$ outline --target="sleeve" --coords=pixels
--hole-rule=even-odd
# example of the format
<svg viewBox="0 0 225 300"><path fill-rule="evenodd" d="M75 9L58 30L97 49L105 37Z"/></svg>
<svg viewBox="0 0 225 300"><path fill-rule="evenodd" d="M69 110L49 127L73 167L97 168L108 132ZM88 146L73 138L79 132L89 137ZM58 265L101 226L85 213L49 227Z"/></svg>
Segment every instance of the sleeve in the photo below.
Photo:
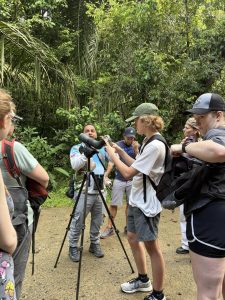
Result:
<svg viewBox="0 0 225 300"><path fill-rule="evenodd" d="M77 171L86 166L87 162L87 159L83 153L82 155L79 151L80 144L72 147L70 151L70 161L72 169L76 170Z"/></svg>
<svg viewBox="0 0 225 300"><path fill-rule="evenodd" d="M158 143L150 142L144 149L144 151L136 156L136 159L131 166L135 169L144 174L148 176L149 176L152 170L155 166L156 164L160 163L161 159L163 161L165 157L165 148L164 144L160 142Z"/></svg>
<svg viewBox="0 0 225 300"><path fill-rule="evenodd" d="M25 146L18 142L15 142L14 146L14 150L15 160L16 164L22 173L26 175L27 174L32 172L34 168L38 165L38 162L34 157L28 150Z"/></svg>
<svg viewBox="0 0 225 300"><path fill-rule="evenodd" d="M225 146L225 136L223 131L221 132L220 130L216 129L213 129L209 130L206 134L204 138L204 140L212 140L212 141L221 145Z"/></svg>

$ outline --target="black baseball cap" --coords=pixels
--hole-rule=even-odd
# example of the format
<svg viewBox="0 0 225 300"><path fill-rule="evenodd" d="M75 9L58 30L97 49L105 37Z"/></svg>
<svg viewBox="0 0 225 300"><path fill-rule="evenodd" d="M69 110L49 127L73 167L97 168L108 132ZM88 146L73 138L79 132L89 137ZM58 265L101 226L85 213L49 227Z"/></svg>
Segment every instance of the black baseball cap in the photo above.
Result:
<svg viewBox="0 0 225 300"><path fill-rule="evenodd" d="M188 113L200 115L205 114L212 111L225 111L225 100L219 95L215 93L205 93L198 97L193 106L192 109L186 111L185 113Z"/></svg>
<svg viewBox="0 0 225 300"><path fill-rule="evenodd" d="M134 128L132 127L127 127L126 129L125 127L124 134L122 135L129 137L134 137L135 139L136 132Z"/></svg>

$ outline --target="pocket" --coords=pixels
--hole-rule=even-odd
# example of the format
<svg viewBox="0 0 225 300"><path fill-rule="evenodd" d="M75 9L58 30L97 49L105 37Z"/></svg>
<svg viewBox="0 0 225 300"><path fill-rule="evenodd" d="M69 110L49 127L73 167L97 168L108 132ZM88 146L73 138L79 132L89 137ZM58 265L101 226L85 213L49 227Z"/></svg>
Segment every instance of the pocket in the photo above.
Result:
<svg viewBox="0 0 225 300"><path fill-rule="evenodd" d="M18 242L17 247L18 248L21 243L26 235L26 233L28 229L27 223L26 222L18 225L16 225L14 227L15 229L17 234L17 238Z"/></svg>
<svg viewBox="0 0 225 300"><path fill-rule="evenodd" d="M94 188L92 189L97 190L98 190L98 187L99 187L100 190L103 190L104 186L103 183L104 179L103 181L104 175L96 175L95 173L95 178L97 182L98 186L97 188L97 186L95 182L94 183Z"/></svg>

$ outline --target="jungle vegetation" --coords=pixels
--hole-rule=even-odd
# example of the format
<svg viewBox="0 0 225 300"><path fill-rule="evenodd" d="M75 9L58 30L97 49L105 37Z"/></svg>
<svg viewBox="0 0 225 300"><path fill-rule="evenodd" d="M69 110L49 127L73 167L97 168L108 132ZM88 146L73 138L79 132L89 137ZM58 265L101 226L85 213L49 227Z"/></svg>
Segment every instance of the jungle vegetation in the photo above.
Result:
<svg viewBox="0 0 225 300"><path fill-rule="evenodd" d="M0 0L0 86L10 91L17 106L17 111L24 119L18 127L16 134L28 147L46 168L53 174L57 170L70 170L68 155L70 147L77 142L84 123L88 121L95 124L100 134L110 134L114 140L119 140L126 125L124 121L138 104L145 102L153 102L158 106L166 124L164 133L170 143L178 139L186 117L182 114L201 93L208 92L218 92L225 97L225 0L77 0Z"/></svg>

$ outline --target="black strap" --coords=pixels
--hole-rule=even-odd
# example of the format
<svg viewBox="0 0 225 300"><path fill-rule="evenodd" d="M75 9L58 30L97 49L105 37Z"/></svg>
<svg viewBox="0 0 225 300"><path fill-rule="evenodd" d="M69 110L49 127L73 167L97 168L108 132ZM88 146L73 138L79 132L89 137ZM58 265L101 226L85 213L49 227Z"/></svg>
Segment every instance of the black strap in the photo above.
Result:
<svg viewBox="0 0 225 300"><path fill-rule="evenodd" d="M102 166L105 172L106 168L106 167L103 163L100 157L99 158L99 153L96 153L100 163L101 163ZM100 154L101 154L101 153L100 152Z"/></svg>
<svg viewBox="0 0 225 300"><path fill-rule="evenodd" d="M168 158L169 150L169 148L166 141L163 136L159 134L156 134L154 135L146 141L146 143L141 146L139 153L141 154L146 146L148 144L154 140L158 140L164 143L166 149L166 153L164 163L165 167L166 166ZM151 184L155 191L156 189L157 191L157 187L156 185L150 177L144 174L143 175L143 187L144 193L143 198L144 196L144 202L146 203L147 198L146 191L146 178L148 177L149 180Z"/></svg>

